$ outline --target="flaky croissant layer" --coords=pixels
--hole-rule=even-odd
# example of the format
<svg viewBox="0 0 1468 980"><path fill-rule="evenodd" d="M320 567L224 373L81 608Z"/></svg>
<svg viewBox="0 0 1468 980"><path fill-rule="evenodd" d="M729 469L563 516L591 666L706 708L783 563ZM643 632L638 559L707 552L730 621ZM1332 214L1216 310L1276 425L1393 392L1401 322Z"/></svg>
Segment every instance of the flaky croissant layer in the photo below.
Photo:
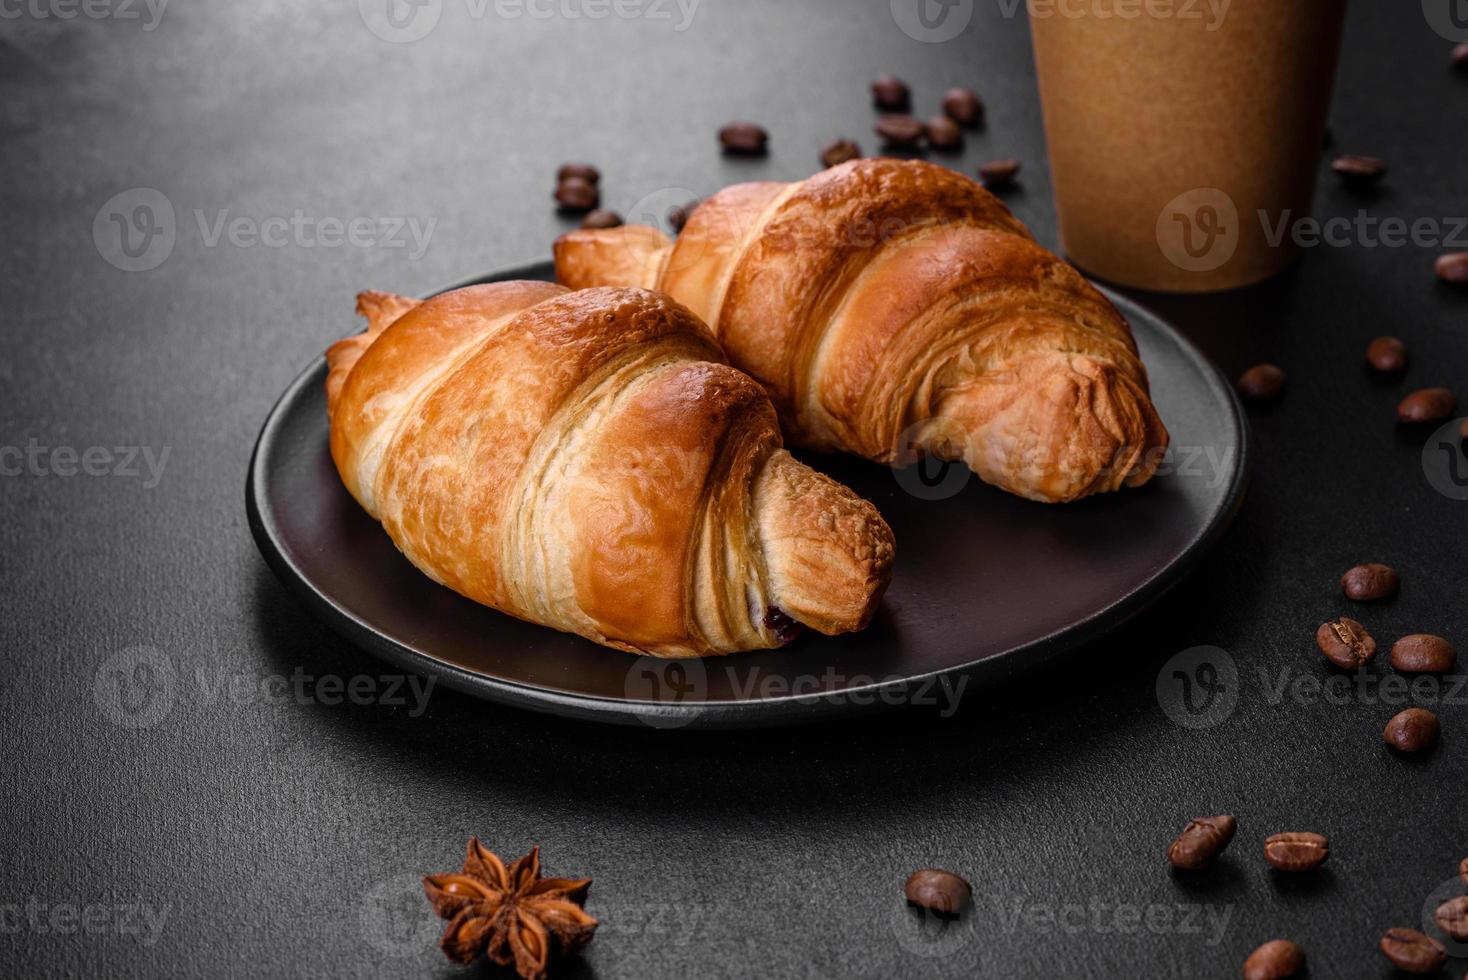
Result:
<svg viewBox="0 0 1468 980"><path fill-rule="evenodd" d="M795 460L782 448L773 408L761 387L728 365L706 325L672 299L641 289L605 288L573 293L551 283L510 282L463 288L423 302L370 291L357 300L370 328L331 347L327 383L332 455L345 486L411 561L433 579L482 604L620 649L669 658L780 646L798 623L832 635L867 625L891 574L892 532L870 504Z"/></svg>
<svg viewBox="0 0 1468 980"><path fill-rule="evenodd" d="M1111 304L1068 265L1034 243L1028 231L998 200L964 175L926 162L878 158L852 161L796 183L752 183L726 188L697 207L676 241L642 226L569 232L555 244L557 278L568 286L633 285L664 290L712 326L733 364L766 386L788 437L796 445L852 452L877 461L900 464L925 453L964 461L986 481L1032 499L1057 503L1148 481L1160 462L1168 436L1150 400L1147 377L1127 324Z"/></svg>

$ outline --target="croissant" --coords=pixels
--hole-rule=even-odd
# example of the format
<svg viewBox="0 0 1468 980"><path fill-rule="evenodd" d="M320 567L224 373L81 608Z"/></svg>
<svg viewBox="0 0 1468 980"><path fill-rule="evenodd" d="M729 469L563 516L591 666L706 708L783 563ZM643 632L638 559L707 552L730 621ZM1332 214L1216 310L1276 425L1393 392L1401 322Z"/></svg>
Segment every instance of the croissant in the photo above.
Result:
<svg viewBox="0 0 1468 980"><path fill-rule="evenodd" d="M686 657L782 646L804 625L829 635L867 625L890 576L893 536L873 506L847 488L799 463L782 446L775 413L761 386L728 365L707 327L678 302L642 289L603 288L574 293L547 282L509 282L463 288L421 302L375 291L357 297L370 328L329 348L327 389L331 453L345 487L411 561L432 579L482 604L619 649L665 657Z"/></svg>
<svg viewBox="0 0 1468 980"><path fill-rule="evenodd" d="M1147 482L1160 464L1169 437L1150 400L1147 375L1124 317L1071 267L1039 246L1002 203L962 174L920 161L875 158L852 161L797 183L748 183L727 188L697 206L675 243L653 227L572 231L555 243L556 277L567 286L637 285L666 291L713 327L731 362L766 386L791 444L846 452L900 466L925 455L962 460L986 482L1032 499L1057 503Z"/></svg>

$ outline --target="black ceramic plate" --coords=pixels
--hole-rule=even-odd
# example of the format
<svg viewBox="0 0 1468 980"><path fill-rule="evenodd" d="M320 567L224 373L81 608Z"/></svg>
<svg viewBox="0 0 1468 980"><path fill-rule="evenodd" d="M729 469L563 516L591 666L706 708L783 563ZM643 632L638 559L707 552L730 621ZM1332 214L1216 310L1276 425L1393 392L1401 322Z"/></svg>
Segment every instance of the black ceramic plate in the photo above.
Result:
<svg viewBox="0 0 1468 980"><path fill-rule="evenodd" d="M962 468L897 471L854 458L804 453L801 457L875 503L895 531L898 548L894 577L875 622L863 633L831 638L808 633L787 648L697 661L661 661L629 655L497 613L435 584L415 569L345 491L329 458L323 359L316 360L286 391L263 426L250 466L246 500L252 531L265 558L282 580L348 638L391 661L494 701L570 716L660 726L732 727L791 723L847 711L907 702L944 704L961 680L971 692L982 681L1093 639L1134 614L1179 580L1221 533L1241 504L1246 480L1246 431L1235 395L1198 351L1160 318L1118 295L1108 294L1129 319L1149 370L1155 402L1173 437L1163 474L1144 487L1057 507L1028 502L987 487ZM552 279L549 262L473 280ZM345 317L339 330L323 328L322 347L351 329Z"/></svg>

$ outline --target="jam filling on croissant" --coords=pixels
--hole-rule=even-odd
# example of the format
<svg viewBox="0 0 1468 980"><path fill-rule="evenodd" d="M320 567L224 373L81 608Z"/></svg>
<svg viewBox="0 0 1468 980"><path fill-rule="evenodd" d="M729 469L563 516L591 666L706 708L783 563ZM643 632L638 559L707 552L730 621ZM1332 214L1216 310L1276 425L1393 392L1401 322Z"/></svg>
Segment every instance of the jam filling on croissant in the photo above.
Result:
<svg viewBox="0 0 1468 980"><path fill-rule="evenodd" d="M790 643L804 631L804 626L790 617L777 607L770 606L767 610L763 619L764 627L773 632L777 640L782 646Z"/></svg>

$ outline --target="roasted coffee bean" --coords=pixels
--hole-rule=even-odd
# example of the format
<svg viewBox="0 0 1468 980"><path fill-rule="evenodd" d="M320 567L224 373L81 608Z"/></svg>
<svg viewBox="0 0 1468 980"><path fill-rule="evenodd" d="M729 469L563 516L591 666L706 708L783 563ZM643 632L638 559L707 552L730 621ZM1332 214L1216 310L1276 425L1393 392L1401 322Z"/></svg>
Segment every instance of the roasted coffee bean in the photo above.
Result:
<svg viewBox="0 0 1468 980"><path fill-rule="evenodd" d="M585 229L606 229L618 227L623 224L623 218L615 212L608 209L597 208L588 213L582 220L581 227Z"/></svg>
<svg viewBox="0 0 1468 980"><path fill-rule="evenodd" d="M747 122L736 122L724 126L719 132L719 140L725 154L749 156L762 155L767 152L769 134L759 125Z"/></svg>
<svg viewBox="0 0 1468 980"><path fill-rule="evenodd" d="M874 130L883 140L885 145L892 148L912 148L919 144L926 132L926 128L921 121L909 115L890 114L879 117Z"/></svg>
<svg viewBox="0 0 1468 980"><path fill-rule="evenodd" d="M1468 42L1457 45L1452 52L1452 61L1454 66L1460 69L1468 69Z"/></svg>
<svg viewBox="0 0 1468 980"><path fill-rule="evenodd" d="M1377 648L1375 640L1361 623L1345 616L1321 625L1316 632L1316 643L1321 652L1330 662L1343 669L1354 670L1361 668L1375 655Z"/></svg>
<svg viewBox="0 0 1468 980"><path fill-rule="evenodd" d="M1388 722L1383 733L1385 741L1397 751L1410 754L1426 751L1434 747L1440 739L1440 723L1438 717L1431 711L1421 708L1410 708L1399 713Z"/></svg>
<svg viewBox="0 0 1468 980"><path fill-rule="evenodd" d="M686 225L690 217L701 202L697 199L682 205L675 206L668 211L667 220L675 233L681 232Z"/></svg>
<svg viewBox="0 0 1468 980"><path fill-rule="evenodd" d="M599 205L599 192L596 186L584 178L573 176L559 182L554 195L555 199L562 209L573 211L590 211Z"/></svg>
<svg viewBox="0 0 1468 980"><path fill-rule="evenodd" d="M557 184L574 177L582 179L593 185L599 185L600 175L599 170L591 164L579 163L566 163L561 166L557 173Z"/></svg>
<svg viewBox="0 0 1468 980"><path fill-rule="evenodd" d="M1246 398L1261 402L1274 400L1280 397L1285 387L1286 375L1278 366L1266 363L1253 366L1242 374L1237 383L1238 392Z"/></svg>
<svg viewBox="0 0 1468 980"><path fill-rule="evenodd" d="M1457 285L1468 284L1468 252L1462 252L1442 255L1435 261L1435 270L1438 278L1444 282Z"/></svg>
<svg viewBox="0 0 1468 980"><path fill-rule="evenodd" d="M946 916L957 916L967 907L971 899L971 889L967 881L955 874L941 869L922 869L912 873L907 880L905 887L906 898L909 903Z"/></svg>
<svg viewBox="0 0 1468 980"><path fill-rule="evenodd" d="M1363 188L1375 185L1385 174L1387 170L1386 164L1381 160L1373 157L1356 155L1345 155L1335 160L1332 165L1333 170L1348 186Z"/></svg>
<svg viewBox="0 0 1468 980"><path fill-rule="evenodd" d="M1304 969L1305 957L1302 948L1289 940L1277 939L1265 943L1256 949L1245 961L1243 972L1244 980L1281 980L1298 975Z"/></svg>
<svg viewBox="0 0 1468 980"><path fill-rule="evenodd" d="M926 128L926 135L929 143L933 148L944 151L953 151L960 150L963 145L963 136L958 124L945 115L932 117L928 122Z"/></svg>
<svg viewBox="0 0 1468 980"><path fill-rule="evenodd" d="M910 91L906 83L894 76L883 75L871 83L871 90L875 106L883 111L898 113L907 112L911 103Z"/></svg>
<svg viewBox="0 0 1468 980"><path fill-rule="evenodd" d="M1460 862L1459 869L1460 878L1465 882L1463 883L1468 884L1468 857L1466 857Z"/></svg>
<svg viewBox="0 0 1468 980"><path fill-rule="evenodd" d="M824 166L829 168L860 157L861 153L859 146L854 141L842 139L829 144L822 152L821 161Z"/></svg>
<svg viewBox="0 0 1468 980"><path fill-rule="evenodd" d="M1446 963L1446 952L1436 941L1419 931L1407 928L1396 927L1388 930L1379 942L1380 951L1397 967L1407 972L1417 974L1429 974L1439 972Z"/></svg>
<svg viewBox="0 0 1468 980"><path fill-rule="evenodd" d="M1413 634L1403 637L1394 643L1390 652L1390 663L1395 670L1411 673L1450 673L1455 665L1456 653L1454 646L1444 638L1430 634Z"/></svg>
<svg viewBox="0 0 1468 980"><path fill-rule="evenodd" d="M1264 843L1265 860L1274 868L1286 872L1307 872L1319 868L1329 857L1328 839L1324 835L1310 832L1286 832L1270 836Z"/></svg>
<svg viewBox="0 0 1468 980"><path fill-rule="evenodd" d="M1454 940L1458 942L1468 941L1468 896L1459 896L1440 905L1435 912L1434 918L1438 925Z"/></svg>
<svg viewBox="0 0 1468 980"><path fill-rule="evenodd" d="M1167 855L1170 862L1179 869L1194 871L1206 868L1220 855L1234 837L1237 827L1237 820L1231 814L1193 819L1168 848Z"/></svg>
<svg viewBox="0 0 1468 980"><path fill-rule="evenodd" d="M944 94L942 105L944 113L955 122L962 126L971 128L980 126L984 123L985 110L983 102L974 91L964 88L951 88Z"/></svg>
<svg viewBox="0 0 1468 980"><path fill-rule="evenodd" d="M1449 389L1438 387L1418 390L1408 395L1399 403L1398 416L1400 421L1408 423L1431 423L1440 422L1452 416L1457 404L1455 395Z"/></svg>
<svg viewBox="0 0 1468 980"><path fill-rule="evenodd" d="M1007 187L1013 183L1021 169L1021 165L1017 160L1009 159L1001 159L988 162L978 168L978 174L985 187L992 189Z"/></svg>
<svg viewBox="0 0 1468 980"><path fill-rule="evenodd" d="M1366 356L1368 364L1376 371L1387 374L1399 373L1405 369L1407 362L1407 348L1400 339L1390 336L1385 336L1374 339L1368 347Z"/></svg>
<svg viewBox="0 0 1468 980"><path fill-rule="evenodd" d="M1350 569L1341 577L1341 584L1344 594L1349 598L1356 601L1373 601L1395 594L1399 587L1399 579L1397 573L1389 566L1379 563L1364 563Z"/></svg>

